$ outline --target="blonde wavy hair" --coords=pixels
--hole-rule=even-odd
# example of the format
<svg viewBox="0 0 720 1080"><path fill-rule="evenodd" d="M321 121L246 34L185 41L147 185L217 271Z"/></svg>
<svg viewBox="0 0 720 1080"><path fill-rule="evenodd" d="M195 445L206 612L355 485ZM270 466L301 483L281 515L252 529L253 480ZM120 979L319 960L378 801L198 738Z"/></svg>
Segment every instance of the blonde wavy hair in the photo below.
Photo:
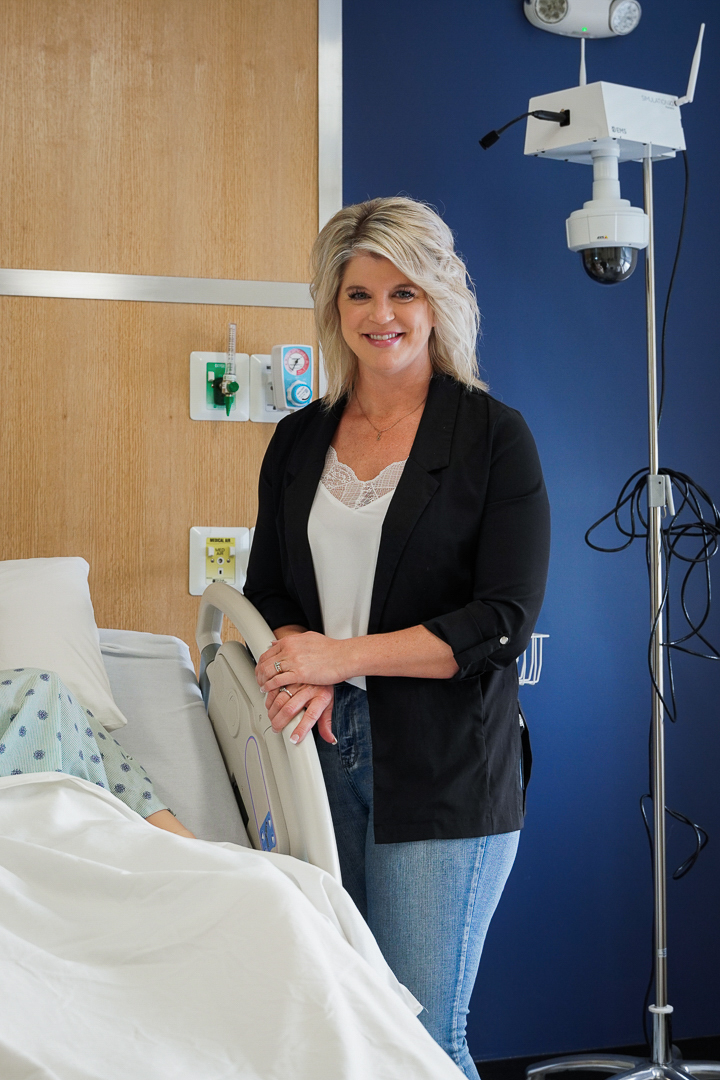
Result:
<svg viewBox="0 0 720 1080"><path fill-rule="evenodd" d="M475 294L464 263L455 251L452 233L435 211L422 202L399 196L390 198L378 198L343 208L323 227L314 244L311 259L315 322L328 376L328 388L324 400L328 407L352 391L357 373L357 359L343 338L337 299L347 262L358 254L368 254L387 258L413 283L424 291L434 312L435 322L428 344L433 371L447 375L466 385L487 389L487 385L479 378L476 352L480 320Z"/></svg>

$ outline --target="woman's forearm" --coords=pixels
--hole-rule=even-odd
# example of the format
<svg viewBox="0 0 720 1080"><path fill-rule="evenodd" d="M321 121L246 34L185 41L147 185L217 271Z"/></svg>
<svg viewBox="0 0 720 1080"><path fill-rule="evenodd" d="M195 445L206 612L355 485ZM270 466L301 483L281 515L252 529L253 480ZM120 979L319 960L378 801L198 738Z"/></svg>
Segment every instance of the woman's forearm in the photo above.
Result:
<svg viewBox="0 0 720 1080"><path fill-rule="evenodd" d="M451 678L459 669L450 646L423 626L419 625L404 630L382 634L376 634L348 639L341 643L344 647L349 673L346 678L361 675L396 676L442 679Z"/></svg>
<svg viewBox="0 0 720 1080"><path fill-rule="evenodd" d="M332 685L353 677L368 675L444 679L451 678L458 670L451 647L420 624L401 631L363 636L347 639L335 639L294 626L284 626L275 630L277 641L259 659L255 674L264 692L270 692L286 685L293 687L297 684Z"/></svg>

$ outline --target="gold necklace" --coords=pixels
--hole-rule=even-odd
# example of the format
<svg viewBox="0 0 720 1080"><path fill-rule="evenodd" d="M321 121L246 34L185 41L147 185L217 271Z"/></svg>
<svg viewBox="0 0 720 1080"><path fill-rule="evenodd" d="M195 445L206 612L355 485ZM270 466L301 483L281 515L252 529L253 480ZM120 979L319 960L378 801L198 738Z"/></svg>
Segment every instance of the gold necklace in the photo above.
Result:
<svg viewBox="0 0 720 1080"><path fill-rule="evenodd" d="M377 433L376 441L380 441L382 435L396 426L404 419L411 415L415 412L424 404L427 399L427 395L422 400L414 409L402 416L392 424L383 429L379 429L374 425L365 412L359 400L357 393L355 391L355 398L362 414L369 424Z"/></svg>

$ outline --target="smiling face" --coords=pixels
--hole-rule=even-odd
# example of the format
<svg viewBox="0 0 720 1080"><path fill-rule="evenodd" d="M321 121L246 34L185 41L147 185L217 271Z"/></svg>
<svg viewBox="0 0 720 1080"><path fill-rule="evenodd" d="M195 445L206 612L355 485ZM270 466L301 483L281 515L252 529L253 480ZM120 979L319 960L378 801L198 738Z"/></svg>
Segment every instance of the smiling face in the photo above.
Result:
<svg viewBox="0 0 720 1080"><path fill-rule="evenodd" d="M416 376L425 371L430 377L431 367L428 345L430 333L435 323L433 310L424 291L408 280L389 259L363 253L350 259L346 265L337 300L343 338L358 360L360 376L365 371L389 375L405 373Z"/></svg>

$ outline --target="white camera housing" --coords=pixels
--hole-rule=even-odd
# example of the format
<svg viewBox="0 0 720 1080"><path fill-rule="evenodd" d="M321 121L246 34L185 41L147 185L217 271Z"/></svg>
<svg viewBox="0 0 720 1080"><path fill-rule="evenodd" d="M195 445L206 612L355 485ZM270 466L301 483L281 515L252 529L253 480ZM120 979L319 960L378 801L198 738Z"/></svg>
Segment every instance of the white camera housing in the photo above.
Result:
<svg viewBox="0 0 720 1080"><path fill-rule="evenodd" d="M611 247L616 246L643 249L648 246L648 218L640 208L634 207L625 198L615 200L593 200L585 203L583 209L573 212L566 222L567 243L570 250L576 252L589 247Z"/></svg>
<svg viewBox="0 0 720 1080"><path fill-rule="evenodd" d="M637 251L647 247L649 239L649 219L643 210L632 206L628 200L621 198L618 174L619 146L614 140L604 140L591 151L594 171L593 198L585 203L582 209L572 213L566 222L567 243L570 250L583 253L583 267L593 279L603 284L615 284L625 280L633 273L637 260Z"/></svg>
<svg viewBox="0 0 720 1080"><path fill-rule="evenodd" d="M611 139L591 150L593 165L593 198L584 203L583 209L573 212L566 221L567 243L571 251L579 251L589 247L629 247L639 250L647 247L649 236L648 216L640 209L632 206L629 201L620 197L620 186L618 176L619 145Z"/></svg>

